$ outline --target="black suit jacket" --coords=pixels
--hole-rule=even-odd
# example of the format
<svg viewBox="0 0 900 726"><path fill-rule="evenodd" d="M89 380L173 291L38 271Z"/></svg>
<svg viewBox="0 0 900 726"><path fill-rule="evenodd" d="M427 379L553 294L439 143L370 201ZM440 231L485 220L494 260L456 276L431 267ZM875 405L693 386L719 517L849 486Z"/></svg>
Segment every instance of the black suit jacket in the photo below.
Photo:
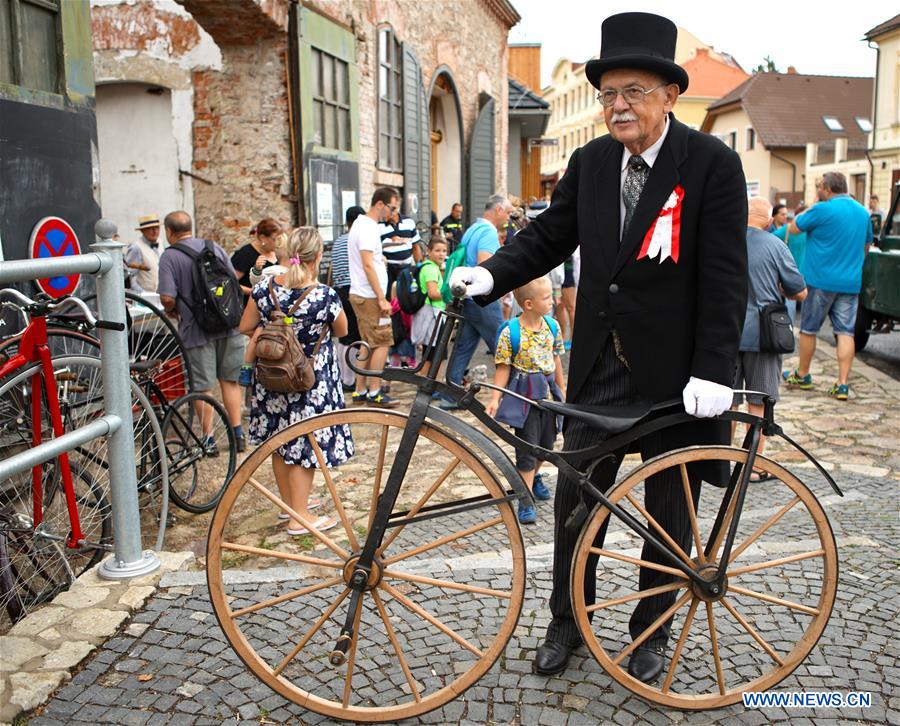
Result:
<svg viewBox="0 0 900 726"><path fill-rule="evenodd" d="M642 193L626 235L619 245L622 145L607 134L575 151L546 211L483 264L494 277L494 290L480 302L488 302L558 266L581 244L581 270L566 400L575 401L611 330L616 328L638 392L655 402L679 397L690 375L731 386L745 312L748 287L746 243L747 203L745 181L739 157L717 139L688 128L670 116L670 128ZM645 235L677 184L683 188L679 260L636 259Z"/></svg>

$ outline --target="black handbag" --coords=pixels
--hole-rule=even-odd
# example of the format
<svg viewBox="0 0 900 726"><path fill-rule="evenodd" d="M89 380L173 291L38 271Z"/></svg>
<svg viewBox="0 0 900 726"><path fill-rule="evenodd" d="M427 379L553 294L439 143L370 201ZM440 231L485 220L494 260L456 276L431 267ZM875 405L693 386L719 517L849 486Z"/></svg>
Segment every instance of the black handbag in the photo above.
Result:
<svg viewBox="0 0 900 726"><path fill-rule="evenodd" d="M793 353L795 349L795 342L792 321L786 307L783 303L770 303L759 309L759 352L783 354Z"/></svg>

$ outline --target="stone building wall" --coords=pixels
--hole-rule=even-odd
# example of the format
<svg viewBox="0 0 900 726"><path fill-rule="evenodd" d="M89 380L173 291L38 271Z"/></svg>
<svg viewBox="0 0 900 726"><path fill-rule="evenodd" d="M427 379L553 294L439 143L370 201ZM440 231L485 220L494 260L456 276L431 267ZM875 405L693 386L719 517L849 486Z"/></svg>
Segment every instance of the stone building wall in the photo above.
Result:
<svg viewBox="0 0 900 726"><path fill-rule="evenodd" d="M357 40L357 61L360 71L359 117L360 125L360 198L365 201L377 186L384 184L401 186L402 176L379 171L376 167L377 155L377 80L378 64L377 31L382 24L390 24L400 42L409 42L421 64L426 91L430 88L436 71L442 66L450 70L459 91L466 145L480 108L479 93L487 93L495 99L497 108L495 134L497 143L496 186L498 190L506 190L508 127L506 111L508 100L507 77L508 29L489 8L487 0L468 0L463 4L455 0L432 0L425 2L410 0L311 0L307 5L355 30Z"/></svg>
<svg viewBox="0 0 900 726"><path fill-rule="evenodd" d="M231 250L247 241L249 229L260 219L269 215L289 225L297 222L293 201L285 59L287 34L258 40L253 27L245 27L241 45L219 44L174 0L142 0L126 2L91 0L96 74L99 82L138 82L162 86L173 91L173 132L177 143L179 169L190 172L181 176L185 208L195 216L197 235L216 240Z"/></svg>
<svg viewBox="0 0 900 726"><path fill-rule="evenodd" d="M230 250L246 242L249 228L262 217L271 216L287 224L297 224L298 202L294 196L286 60L288 46L286 0L227 0L242 13L240 22L225 22L231 16L225 4L193 0L91 0L97 83L136 82L166 87L172 91L173 122L185 209L195 215L197 235L217 240ZM503 0L430 0L309 0L305 5L353 30L356 39L360 86L358 109L360 142L359 171L360 201L365 203L375 187L386 183L402 187L402 175L377 171L377 34L380 23L390 23L400 41L410 43L421 64L426 92L439 69L449 69L459 92L466 147L479 110L481 92L496 99L496 188L505 189L507 169L507 26L492 9Z"/></svg>
<svg viewBox="0 0 900 726"><path fill-rule="evenodd" d="M193 125L194 173L212 183L194 182L194 193L198 233L221 242L229 250L248 242L248 230L264 217L273 217L285 225L296 224L296 204L290 199L293 191L287 88L285 83L287 39L282 37L260 45L222 46L223 72L205 70L193 72L195 120Z"/></svg>

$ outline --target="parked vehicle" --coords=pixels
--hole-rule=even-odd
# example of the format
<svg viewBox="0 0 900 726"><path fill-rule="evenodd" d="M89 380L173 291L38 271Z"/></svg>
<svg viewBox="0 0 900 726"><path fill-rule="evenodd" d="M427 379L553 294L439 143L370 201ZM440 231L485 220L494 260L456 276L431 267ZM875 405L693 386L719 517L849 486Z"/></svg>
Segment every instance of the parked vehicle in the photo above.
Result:
<svg viewBox="0 0 900 726"><path fill-rule="evenodd" d="M884 334L900 329L900 210L897 205L900 200L900 181L894 187L892 203L879 234L865 257L855 330L856 351L864 349L871 334Z"/></svg>

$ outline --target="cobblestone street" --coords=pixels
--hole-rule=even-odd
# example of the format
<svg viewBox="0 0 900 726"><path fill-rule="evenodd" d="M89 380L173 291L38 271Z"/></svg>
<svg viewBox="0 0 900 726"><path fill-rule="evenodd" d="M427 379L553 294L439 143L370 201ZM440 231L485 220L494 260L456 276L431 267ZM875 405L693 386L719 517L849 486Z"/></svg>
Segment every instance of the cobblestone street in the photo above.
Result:
<svg viewBox="0 0 900 726"><path fill-rule="evenodd" d="M841 479L848 497L844 500L817 487L836 532L842 567L838 599L826 632L806 662L780 686L780 690L808 690L871 691L874 703L869 709L748 711L738 705L714 712L690 713L660 709L635 697L612 682L583 648L566 671L554 678L531 674L531 660L548 622L547 598L550 587L550 539L545 527L531 528L526 599L519 625L501 661L465 695L421 719L424 723L520 723L524 724L657 723L758 723L788 719L793 724L835 722L900 723L900 675L896 668L900 594L896 556L897 527L895 511L884 508L886 489L894 485L882 479L860 477ZM132 724L321 723L327 720L284 700L250 675L225 642L211 610L203 573L180 573L164 578L161 591L64 686L31 723L35 726L78 722ZM539 511L544 520L550 517L550 503L541 503Z"/></svg>
<svg viewBox="0 0 900 726"><path fill-rule="evenodd" d="M716 711L686 712L658 707L633 695L612 681L583 646L560 676L547 678L532 673L532 659L548 625L552 551L552 502L538 502L538 525L523 528L527 559L525 599L518 625L503 655L484 677L461 697L411 723L512 723L529 724L654 723L759 723L788 720L793 724L832 722L900 723L900 673L897 669L900 602L896 545L899 532L895 499L900 470L898 388L896 382L861 363L854 368L853 399L841 404L824 395L834 369L833 350L822 345L812 368L817 388L810 392L785 391L776 412L787 433L809 448L832 472L846 495L842 500L810 466L776 443L768 451L795 471L819 498L834 527L840 561L840 579L835 607L824 634L805 662L776 689L780 691L859 691L872 693L872 706L865 709L781 709L749 710L737 705ZM165 574L157 591L114 635L91 654L45 705L30 713L29 724L98 723L145 724L292 723L307 724L331 722L282 698L251 674L228 645L212 611L204 571L194 570ZM510 573L501 551L498 556L474 566L482 568L476 577L488 587L508 588ZM278 570L244 570L240 593L271 593L280 575ZM757 499L747 512L748 521L762 521L771 512ZM790 618L776 609L772 627L790 628ZM426 599L419 602L440 612L440 604ZM700 505L701 525L712 518ZM410 401L408 392L402 392L400 410Z"/></svg>

